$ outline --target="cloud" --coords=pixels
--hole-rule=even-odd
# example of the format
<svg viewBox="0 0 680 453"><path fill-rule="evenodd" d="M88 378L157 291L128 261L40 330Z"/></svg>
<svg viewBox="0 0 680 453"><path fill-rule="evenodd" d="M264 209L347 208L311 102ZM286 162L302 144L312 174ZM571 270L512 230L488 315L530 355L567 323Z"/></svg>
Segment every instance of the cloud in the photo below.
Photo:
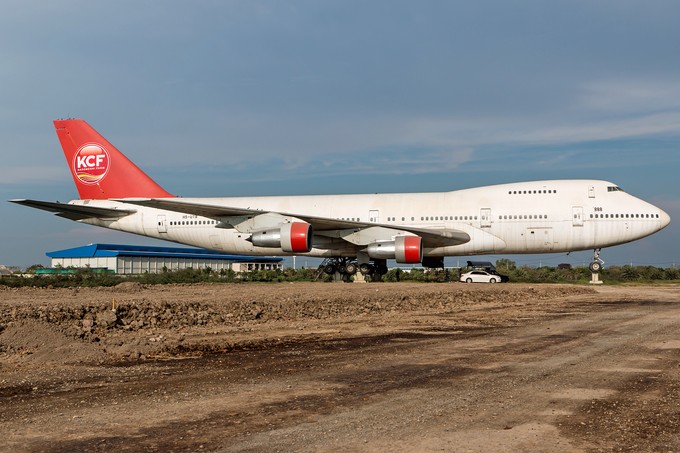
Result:
<svg viewBox="0 0 680 453"><path fill-rule="evenodd" d="M451 150L425 150L411 149L371 151L360 154L360 158L348 161L345 157L340 156L311 163L312 170L321 175L341 174L345 173L352 174L396 175L405 174L420 174L450 172L457 170L463 165L473 160L474 154L471 148Z"/></svg>
<svg viewBox="0 0 680 453"><path fill-rule="evenodd" d="M64 163L64 168L37 166L6 166L0 167L0 185L14 185L37 184L52 184L55 182L70 181L68 174Z"/></svg>
<svg viewBox="0 0 680 453"><path fill-rule="evenodd" d="M613 79L609 80L598 80L585 83L581 89L581 93L577 98L575 104L578 108L594 111L598 111L619 116L623 114L646 112L658 112L666 110L677 110L680 106L680 83L676 80L650 79Z"/></svg>
<svg viewBox="0 0 680 453"><path fill-rule="evenodd" d="M610 119L590 122L586 124L573 124L555 127L550 125L531 131L526 131L511 135L506 138L508 142L531 144L541 143L550 144L560 144L586 142L600 140L615 140L649 136L653 135L680 134L680 111L647 115L641 115L631 118Z"/></svg>

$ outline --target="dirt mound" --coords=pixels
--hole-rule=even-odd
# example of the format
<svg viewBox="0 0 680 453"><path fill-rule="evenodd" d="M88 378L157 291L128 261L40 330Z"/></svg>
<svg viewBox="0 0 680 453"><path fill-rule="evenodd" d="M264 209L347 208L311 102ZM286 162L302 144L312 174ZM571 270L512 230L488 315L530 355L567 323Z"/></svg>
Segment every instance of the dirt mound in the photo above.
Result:
<svg viewBox="0 0 680 453"><path fill-rule="evenodd" d="M493 314L496 310L513 308L519 313L539 309L550 310L556 299L592 293L593 288L565 285L382 284L377 285L289 284L272 285L242 284L215 284L146 286L135 282L125 282L113 288L87 288L65 289L22 288L3 294L0 305L0 334L0 352L7 352L12 359L51 362L90 362L102 359L126 357L137 358L188 347L189 342L196 343L194 337L217 343L217 348L225 348L225 342L235 343L234 332L256 330L266 332L269 327L294 325L300 330L309 322L343 322L349 320L372 318L377 322L408 320L419 314L457 316L463 324L495 325L499 322ZM486 315L480 318L478 310L485 310ZM215 338L204 337L207 331Z"/></svg>
<svg viewBox="0 0 680 453"><path fill-rule="evenodd" d="M0 350L15 360L39 364L54 363L64 364L82 362L96 362L104 359L105 355L96 345L84 342L60 332L57 327L43 322L32 320L24 320L12 324L0 333Z"/></svg>
<svg viewBox="0 0 680 453"><path fill-rule="evenodd" d="M565 285L537 286L524 285L475 287L468 285L380 285L359 287L344 285L171 285L159 288L145 286L135 282L124 282L114 288L82 288L78 290L45 290L37 293L31 289L15 294L16 298L24 303L0 304L0 326L21 320L32 319L58 326L69 336L82 336L90 333L101 335L107 332L160 328L176 329L198 326L237 325L250 322L262 323L311 319L323 320L347 316L358 316L416 312L459 311L486 305L506 306L519 306L562 297L591 293L592 288Z"/></svg>
<svg viewBox="0 0 680 453"><path fill-rule="evenodd" d="M146 286L138 282L124 282L117 284L113 289L117 292L121 291L126 292L136 292L144 290Z"/></svg>

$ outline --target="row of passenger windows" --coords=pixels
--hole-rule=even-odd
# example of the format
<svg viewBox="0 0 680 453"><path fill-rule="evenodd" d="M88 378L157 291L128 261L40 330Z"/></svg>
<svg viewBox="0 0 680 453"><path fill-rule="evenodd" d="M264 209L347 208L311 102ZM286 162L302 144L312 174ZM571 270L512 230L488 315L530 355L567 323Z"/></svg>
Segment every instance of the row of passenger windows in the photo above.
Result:
<svg viewBox="0 0 680 453"><path fill-rule="evenodd" d="M479 216L439 216L429 217L425 217L420 217L421 221L446 221L450 220L455 221L477 221ZM530 219L540 219L547 220L549 215L502 215L497 218L500 220L507 220ZM387 220L388 222L392 221L396 221L396 217L388 217ZM411 221L415 221L415 217L410 217ZM406 217L402 217L401 220L406 221Z"/></svg>
<svg viewBox="0 0 680 453"><path fill-rule="evenodd" d="M193 220L191 221L170 221L170 225L176 226L183 225L213 225L218 223L217 221L213 220Z"/></svg>
<svg viewBox="0 0 680 453"><path fill-rule="evenodd" d="M466 221L477 220L479 216L421 216L420 219L422 221L450 221L448 220L455 221ZM388 217L387 220L389 222L393 222L397 221L397 217ZM401 217L401 221L407 221L407 217ZM410 221L414 221L417 219L414 217L410 217Z"/></svg>
<svg viewBox="0 0 680 453"><path fill-rule="evenodd" d="M659 218L659 214L590 214L590 218L618 218Z"/></svg>
<svg viewBox="0 0 680 453"><path fill-rule="evenodd" d="M527 219L542 220L546 220L548 219L548 215L542 215L538 214L540 215L503 215L499 216L499 220L516 220Z"/></svg>
<svg viewBox="0 0 680 453"><path fill-rule="evenodd" d="M460 221L467 221L478 220L478 216L473 216L421 216L420 219L422 221L447 221L451 220ZM339 220L356 221L360 221L360 218L339 218ZM398 218L394 217L387 217L387 222L396 222ZM401 217L401 221L408 221L408 217ZM410 217L410 221L414 221L417 219L414 217Z"/></svg>
<svg viewBox="0 0 680 453"><path fill-rule="evenodd" d="M426 216L420 217L420 221L477 221L479 216ZM659 214L590 214L590 219L605 218L659 218ZM499 216L499 220L519 220L523 219L548 220L548 215L528 215L503 215ZM216 220L194 220L190 221L169 221L170 225L176 226L185 225L214 225L218 223ZM343 218L339 220L361 221L359 218ZM396 217L388 217L387 222L393 222L397 221ZM401 217L401 221L407 221L407 217ZM415 217L410 217L410 221L415 221Z"/></svg>
<svg viewBox="0 0 680 453"><path fill-rule="evenodd" d="M514 190L516 191L510 191L507 193L511 195L522 194L556 194L558 190L518 190L520 191Z"/></svg>

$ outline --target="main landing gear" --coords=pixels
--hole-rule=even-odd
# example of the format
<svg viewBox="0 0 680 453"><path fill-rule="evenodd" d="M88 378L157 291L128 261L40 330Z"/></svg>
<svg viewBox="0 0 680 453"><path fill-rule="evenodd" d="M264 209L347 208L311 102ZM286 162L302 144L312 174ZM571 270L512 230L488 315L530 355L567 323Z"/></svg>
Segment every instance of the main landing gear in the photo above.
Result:
<svg viewBox="0 0 680 453"><path fill-rule="evenodd" d="M593 262L589 266L592 276L590 283L596 285L604 283L599 279L599 273L602 269L603 264L604 266L604 261L600 259L601 249L595 249L594 252Z"/></svg>
<svg viewBox="0 0 680 453"><path fill-rule="evenodd" d="M356 258L343 258L327 258L320 266L321 271L329 275L339 275L343 281L347 281L358 272L365 276L376 278L386 274L388 270L386 260L377 259L366 263L358 263Z"/></svg>

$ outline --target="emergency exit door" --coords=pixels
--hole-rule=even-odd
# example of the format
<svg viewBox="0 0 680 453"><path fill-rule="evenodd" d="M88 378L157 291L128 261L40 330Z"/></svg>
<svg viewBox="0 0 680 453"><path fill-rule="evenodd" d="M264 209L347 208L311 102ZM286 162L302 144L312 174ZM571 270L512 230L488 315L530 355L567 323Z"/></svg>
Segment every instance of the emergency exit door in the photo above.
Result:
<svg viewBox="0 0 680 453"><path fill-rule="evenodd" d="M482 228L486 228L491 227L491 209L487 208L483 208L480 210L481 226Z"/></svg>
<svg viewBox="0 0 680 453"><path fill-rule="evenodd" d="M573 217L573 226L578 227L583 226L584 224L584 212L583 207L577 206L578 207L573 207L572 213Z"/></svg>
<svg viewBox="0 0 680 453"><path fill-rule="evenodd" d="M158 215L157 218L157 222L158 232L161 233L167 233L167 225L166 216L164 215Z"/></svg>

